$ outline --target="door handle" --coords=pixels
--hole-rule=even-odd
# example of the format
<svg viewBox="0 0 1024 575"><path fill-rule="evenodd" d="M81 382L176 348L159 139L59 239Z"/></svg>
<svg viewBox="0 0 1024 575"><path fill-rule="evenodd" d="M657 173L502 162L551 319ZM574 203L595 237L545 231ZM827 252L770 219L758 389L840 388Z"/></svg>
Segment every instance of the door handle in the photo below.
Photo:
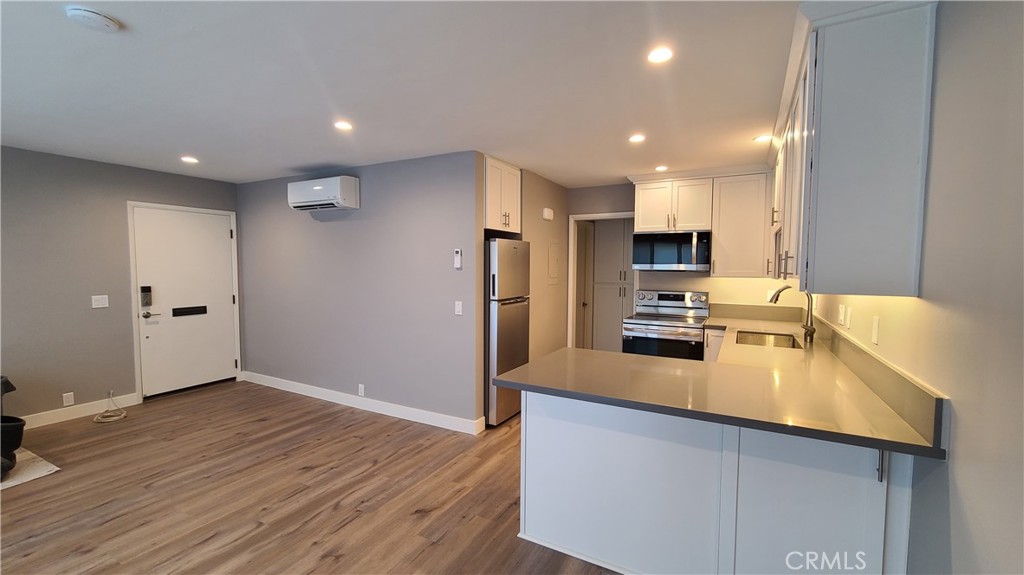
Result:
<svg viewBox="0 0 1024 575"><path fill-rule="evenodd" d="M148 311L144 311L141 315L143 318L147 319L154 316L159 316L162 314L156 313L152 313Z"/></svg>

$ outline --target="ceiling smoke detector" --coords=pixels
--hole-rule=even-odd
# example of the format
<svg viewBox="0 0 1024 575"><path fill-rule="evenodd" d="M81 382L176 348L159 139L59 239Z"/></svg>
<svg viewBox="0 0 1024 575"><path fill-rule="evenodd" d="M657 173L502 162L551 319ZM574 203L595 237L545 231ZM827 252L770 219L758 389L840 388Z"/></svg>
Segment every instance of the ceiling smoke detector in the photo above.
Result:
<svg viewBox="0 0 1024 575"><path fill-rule="evenodd" d="M111 17L91 9L79 6L69 6L65 8L65 13L68 19L84 27L95 30L107 32L112 32L117 31L123 26L120 22Z"/></svg>

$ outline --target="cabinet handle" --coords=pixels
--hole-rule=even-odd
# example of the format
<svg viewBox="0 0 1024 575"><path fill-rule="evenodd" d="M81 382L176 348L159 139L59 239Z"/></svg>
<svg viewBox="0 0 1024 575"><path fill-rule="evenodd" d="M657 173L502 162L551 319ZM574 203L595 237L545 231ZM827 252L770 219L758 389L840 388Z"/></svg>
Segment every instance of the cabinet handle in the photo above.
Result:
<svg viewBox="0 0 1024 575"><path fill-rule="evenodd" d="M667 229L671 229L670 216L670 214L666 213L666 227Z"/></svg>
<svg viewBox="0 0 1024 575"><path fill-rule="evenodd" d="M677 225L676 214L672 214L672 228L675 229Z"/></svg>
<svg viewBox="0 0 1024 575"><path fill-rule="evenodd" d="M713 259L711 263L711 274L714 274L715 264L715 260Z"/></svg>
<svg viewBox="0 0 1024 575"><path fill-rule="evenodd" d="M784 264L783 269L783 279L788 279L789 271L789 261L795 258L789 255L789 250L785 250L785 255L783 259Z"/></svg>
<svg viewBox="0 0 1024 575"><path fill-rule="evenodd" d="M766 258L766 275L771 278L771 262L770 258Z"/></svg>
<svg viewBox="0 0 1024 575"><path fill-rule="evenodd" d="M705 338L705 348L708 349L709 347L709 339Z"/></svg>
<svg viewBox="0 0 1024 575"><path fill-rule="evenodd" d="M780 222L776 219L776 215L777 213L778 215L779 211L773 207L772 209L771 220L771 225L774 225Z"/></svg>

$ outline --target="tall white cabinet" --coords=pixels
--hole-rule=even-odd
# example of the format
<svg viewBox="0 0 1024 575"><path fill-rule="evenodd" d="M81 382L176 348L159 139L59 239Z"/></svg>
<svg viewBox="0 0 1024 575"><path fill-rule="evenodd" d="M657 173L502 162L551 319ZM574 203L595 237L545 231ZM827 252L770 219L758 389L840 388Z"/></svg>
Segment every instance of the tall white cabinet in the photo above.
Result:
<svg viewBox="0 0 1024 575"><path fill-rule="evenodd" d="M634 287L632 265L632 236L634 224L634 219L595 220L593 323L593 349L608 351L622 351L622 319L633 313Z"/></svg>
<svg viewBox="0 0 1024 575"><path fill-rule="evenodd" d="M779 277L799 275L802 289L815 293L918 296L929 133L935 12L935 4L891 3L856 12L856 17L832 16L813 22L799 84L795 89L783 142L775 168L776 191L772 207L785 206L776 215L773 240L775 274Z"/></svg>

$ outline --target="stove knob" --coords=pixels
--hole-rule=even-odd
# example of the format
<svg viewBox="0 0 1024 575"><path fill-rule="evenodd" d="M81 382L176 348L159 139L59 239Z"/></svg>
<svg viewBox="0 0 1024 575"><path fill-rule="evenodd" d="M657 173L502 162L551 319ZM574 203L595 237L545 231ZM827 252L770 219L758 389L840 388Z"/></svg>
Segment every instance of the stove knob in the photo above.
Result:
<svg viewBox="0 0 1024 575"><path fill-rule="evenodd" d="M702 302L706 302L707 300L707 296L703 295L702 294L699 298L700 301Z"/></svg>
<svg viewBox="0 0 1024 575"><path fill-rule="evenodd" d="M691 294L690 299L691 302L693 302L697 301L698 297L696 294Z"/></svg>

